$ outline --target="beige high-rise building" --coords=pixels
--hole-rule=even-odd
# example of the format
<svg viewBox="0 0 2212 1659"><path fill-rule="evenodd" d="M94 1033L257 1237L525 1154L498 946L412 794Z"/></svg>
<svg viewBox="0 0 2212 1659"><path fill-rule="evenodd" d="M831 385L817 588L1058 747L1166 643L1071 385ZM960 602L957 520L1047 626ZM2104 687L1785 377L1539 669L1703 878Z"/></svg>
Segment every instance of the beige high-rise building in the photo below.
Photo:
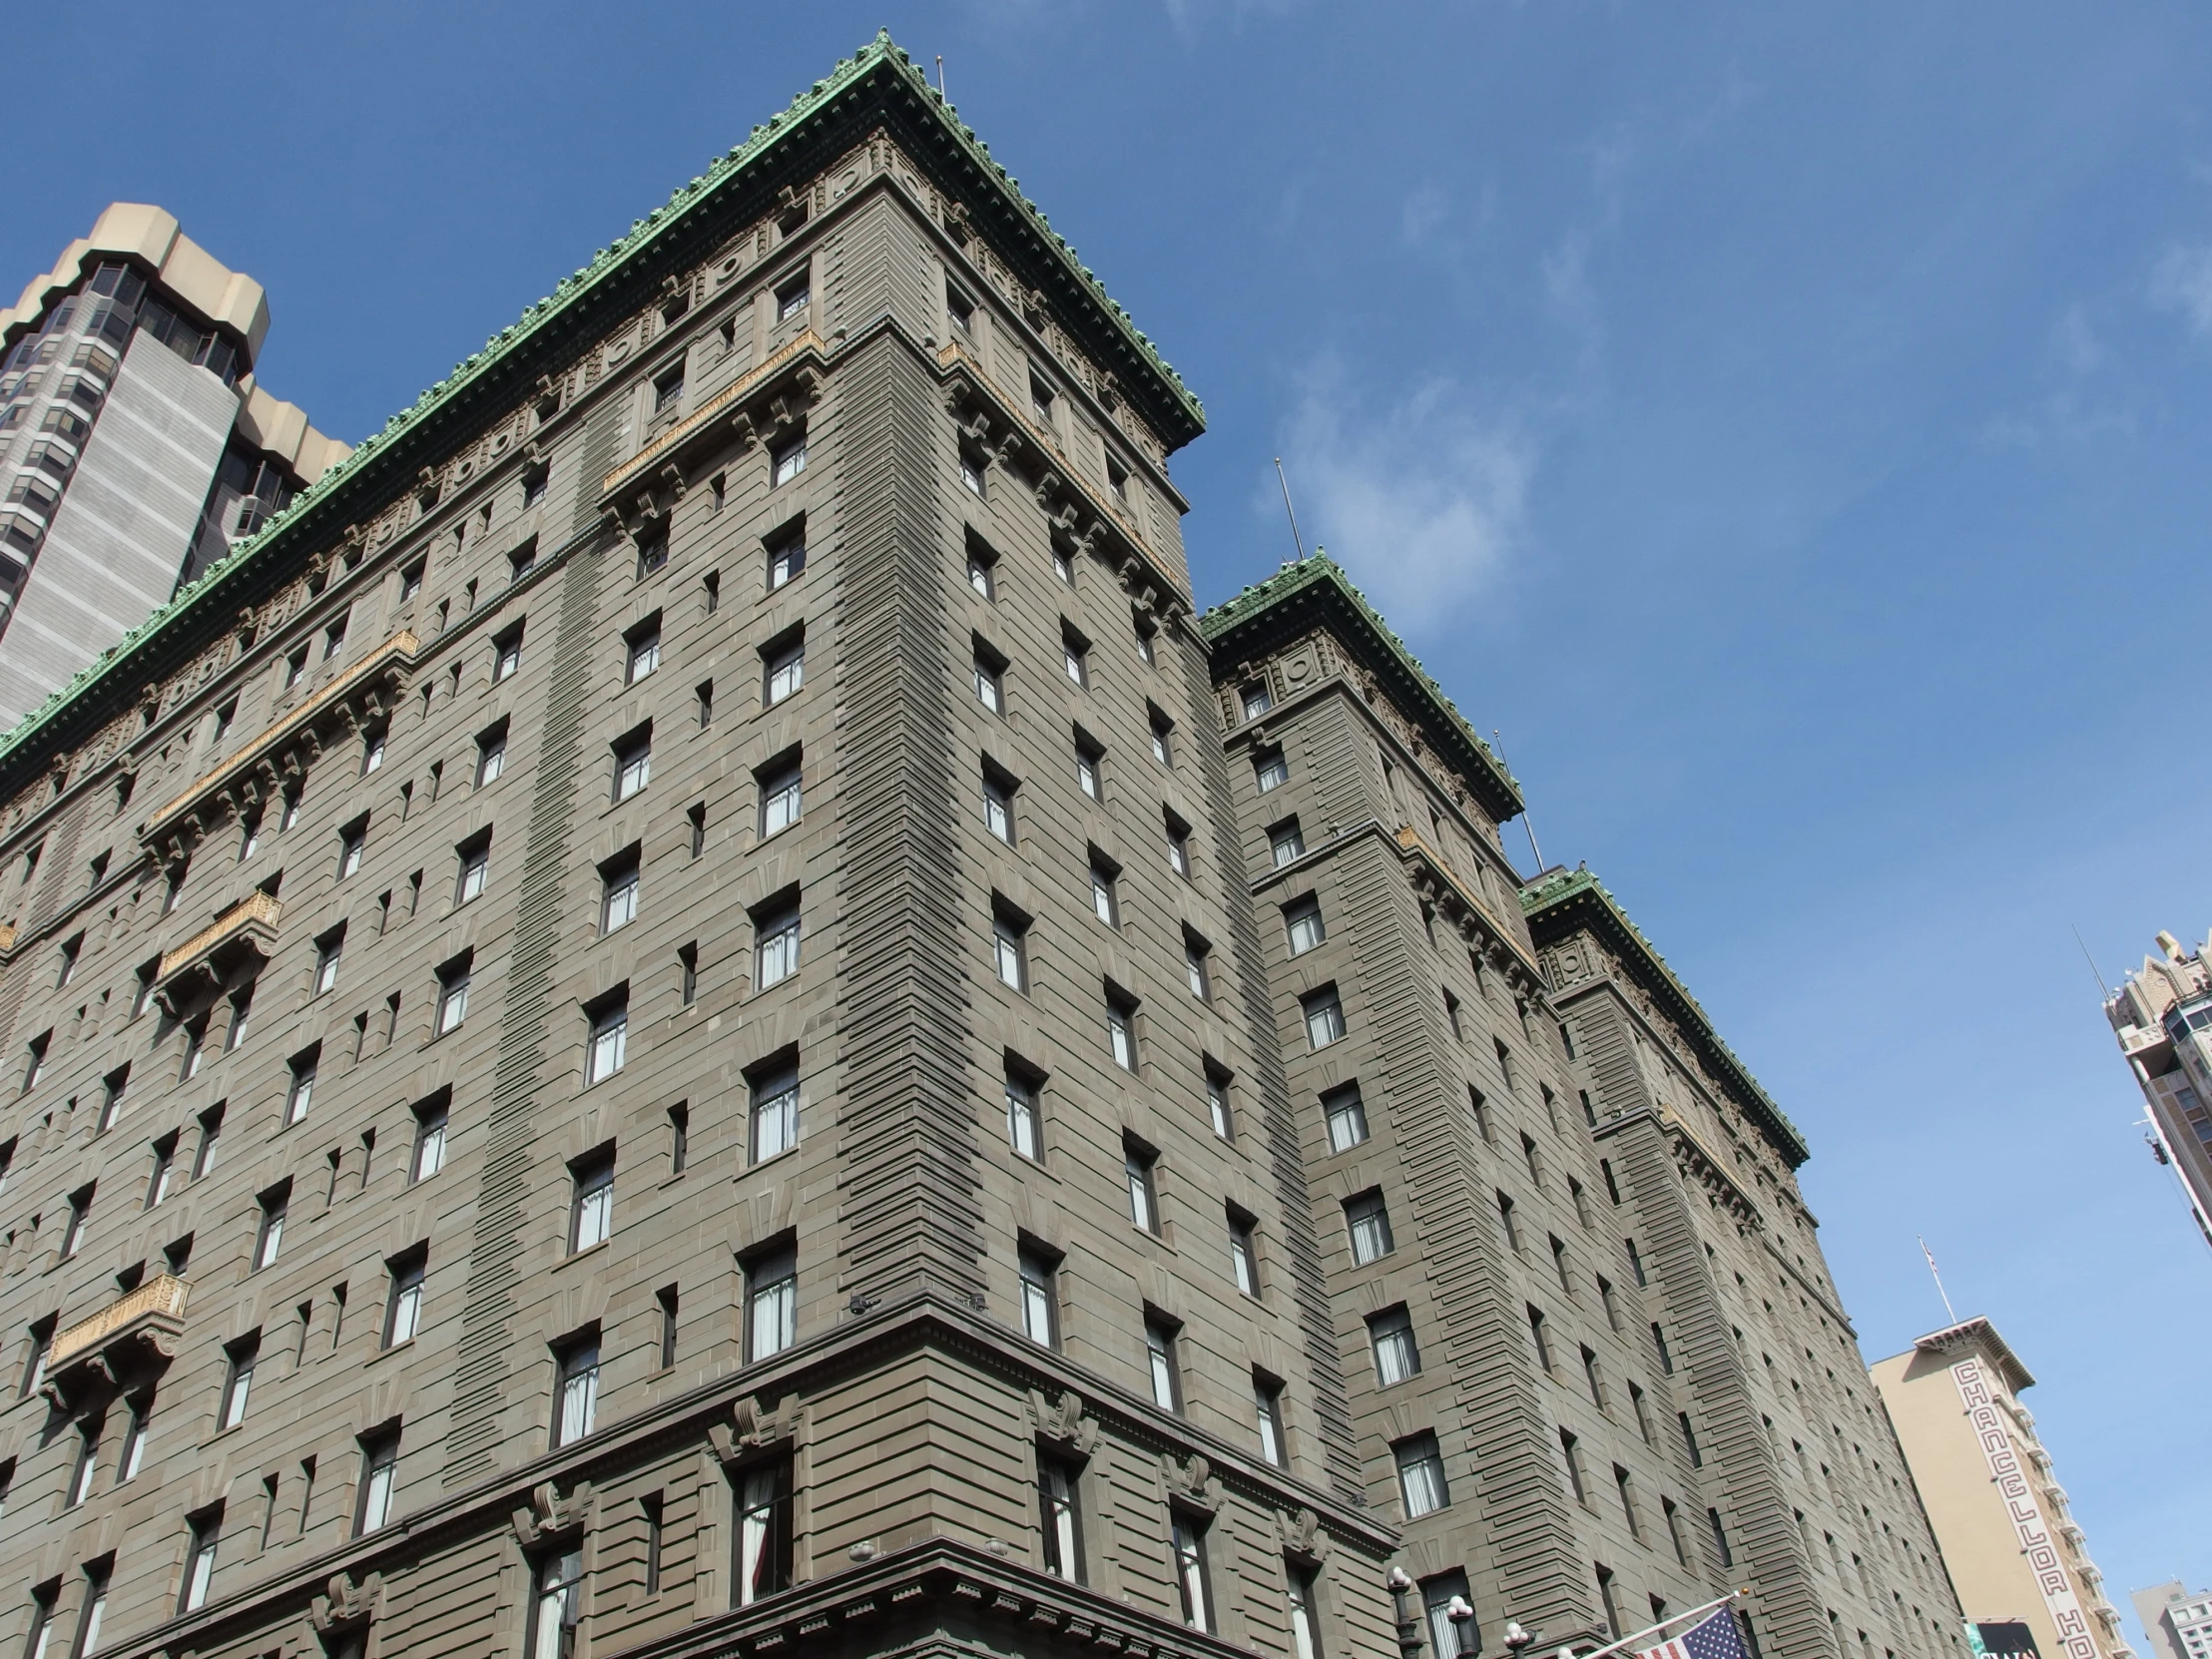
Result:
<svg viewBox="0 0 2212 1659"><path fill-rule="evenodd" d="M20 1366L0 1412L0 1650L215 1659L585 1659L851 1654L1460 1659L1497 1648L1508 1618L1581 1651L1747 1584L1760 1659L1964 1659L1958 1615L1795 1185L1805 1143L1606 894L1579 871L1521 883L1498 840L1520 789L1334 563L1306 560L1205 613L1193 606L1171 458L1204 427L1196 399L902 53L878 38L556 288L0 745L0 1050L16 1068L0 1132L0 1317Z"/></svg>
<svg viewBox="0 0 2212 1659"><path fill-rule="evenodd" d="M2146 955L2140 967L2105 1004L2105 1013L2148 1107L2153 1153L2178 1176L2201 1237L2212 1246L2212 984L2211 945L2188 952L2170 932L2158 933L2159 955Z"/></svg>
<svg viewBox="0 0 2212 1659"><path fill-rule="evenodd" d="M2153 1659L2212 1659L2212 1592L2189 1593L2180 1579L2132 1592L2130 1599L2142 1624Z"/></svg>
<svg viewBox="0 0 2212 1659"><path fill-rule="evenodd" d="M2035 1381L1988 1321L1976 1317L1920 1338L1911 1351L1877 1363L1871 1372L1897 1429L1967 1618L1980 1624L2026 1624L2043 1659L2131 1659L2118 1612L2110 1602L2030 1413L2017 1396Z"/></svg>

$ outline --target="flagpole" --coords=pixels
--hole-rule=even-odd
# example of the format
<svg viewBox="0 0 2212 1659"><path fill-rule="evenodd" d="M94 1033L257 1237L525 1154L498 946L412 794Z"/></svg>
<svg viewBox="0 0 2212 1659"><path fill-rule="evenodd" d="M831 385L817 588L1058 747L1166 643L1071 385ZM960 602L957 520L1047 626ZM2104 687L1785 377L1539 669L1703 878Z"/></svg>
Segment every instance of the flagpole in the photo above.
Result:
<svg viewBox="0 0 2212 1659"><path fill-rule="evenodd" d="M1709 1613L1749 1593L1748 1588L1739 1588L1722 1597L1682 1613L1674 1614L1652 1626L1585 1654L1575 1655L1565 1648L1559 1650L1558 1659L1602 1659L1605 1655L1632 1648L1634 1644L1674 1624Z"/></svg>

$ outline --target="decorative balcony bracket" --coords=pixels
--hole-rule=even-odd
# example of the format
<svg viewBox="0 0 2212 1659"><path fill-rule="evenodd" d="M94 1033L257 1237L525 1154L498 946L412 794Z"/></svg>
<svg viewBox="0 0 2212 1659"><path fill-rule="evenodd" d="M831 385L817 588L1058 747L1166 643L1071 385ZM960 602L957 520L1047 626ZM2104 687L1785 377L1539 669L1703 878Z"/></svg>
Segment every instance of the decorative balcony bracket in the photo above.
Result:
<svg viewBox="0 0 2212 1659"><path fill-rule="evenodd" d="M174 1019L184 1019L205 1006L224 989L255 973L274 951L282 906L277 899L259 890L228 909L210 925L162 957L154 989L164 1011Z"/></svg>
<svg viewBox="0 0 2212 1659"><path fill-rule="evenodd" d="M179 1351L190 1284L166 1273L148 1281L95 1316L56 1333L51 1344L42 1393L54 1407L71 1412L95 1393L121 1391L146 1375L164 1369Z"/></svg>

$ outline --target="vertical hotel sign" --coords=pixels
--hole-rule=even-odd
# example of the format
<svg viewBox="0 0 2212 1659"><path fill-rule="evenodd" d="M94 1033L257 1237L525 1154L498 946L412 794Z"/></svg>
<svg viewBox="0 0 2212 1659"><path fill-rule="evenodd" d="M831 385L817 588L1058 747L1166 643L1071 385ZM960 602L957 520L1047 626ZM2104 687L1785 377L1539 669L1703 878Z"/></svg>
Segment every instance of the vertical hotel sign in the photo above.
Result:
<svg viewBox="0 0 2212 1659"><path fill-rule="evenodd" d="M2019 1543L2069 1659L2097 1659L2098 1650L2084 1612L2046 1524L1979 1363L1971 1358L1952 1366L1949 1370Z"/></svg>

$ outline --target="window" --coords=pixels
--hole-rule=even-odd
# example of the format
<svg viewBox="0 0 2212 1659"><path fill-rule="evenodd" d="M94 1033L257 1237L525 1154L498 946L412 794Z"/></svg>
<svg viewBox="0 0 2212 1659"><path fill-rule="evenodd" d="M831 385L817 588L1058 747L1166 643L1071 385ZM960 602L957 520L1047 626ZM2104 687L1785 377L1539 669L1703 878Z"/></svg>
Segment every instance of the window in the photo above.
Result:
<svg viewBox="0 0 2212 1659"><path fill-rule="evenodd" d="M986 548L971 538L967 544L965 566L965 575L968 586L976 596L987 602L995 600L995 556Z"/></svg>
<svg viewBox="0 0 2212 1659"><path fill-rule="evenodd" d="M685 383L685 364L680 360L653 381L654 410L656 414L669 410L681 402Z"/></svg>
<svg viewBox="0 0 2212 1659"><path fill-rule="evenodd" d="M121 1117L125 1104L131 1067L126 1065L105 1076L103 1083L103 1099L97 1127L101 1133L114 1127Z"/></svg>
<svg viewBox="0 0 2212 1659"><path fill-rule="evenodd" d="M302 790L294 788L283 793L279 821L279 832L288 831L297 822L302 802Z"/></svg>
<svg viewBox="0 0 2212 1659"><path fill-rule="evenodd" d="M1009 1143L1018 1154L1033 1161L1041 1161L1041 1115L1037 1085L1009 1064L1003 1076Z"/></svg>
<svg viewBox="0 0 2212 1659"><path fill-rule="evenodd" d="M756 774L760 798L760 834L763 839L779 833L799 822L803 813L803 771L799 755L773 762Z"/></svg>
<svg viewBox="0 0 2212 1659"><path fill-rule="evenodd" d="M1419 1374L1420 1362L1409 1315L1402 1306L1370 1317L1367 1322L1380 1385L1388 1386Z"/></svg>
<svg viewBox="0 0 2212 1659"><path fill-rule="evenodd" d="M19 1093L28 1094L37 1085L44 1073L53 1032L49 1030L34 1038L27 1046L27 1055Z"/></svg>
<svg viewBox="0 0 2212 1659"><path fill-rule="evenodd" d="M419 1327L426 1274L426 1249L418 1249L386 1263L388 1286L386 1312L381 1347L388 1349L412 1341Z"/></svg>
<svg viewBox="0 0 2212 1659"><path fill-rule="evenodd" d="M1630 1237L1623 1240L1625 1250L1636 1284L1640 1287L1648 1287L1648 1280L1636 1242Z"/></svg>
<svg viewBox="0 0 2212 1659"><path fill-rule="evenodd" d="M1133 1073L1138 1067L1138 1048L1135 1027L1137 1004L1109 988L1106 1001L1106 1020L1110 1051L1116 1064Z"/></svg>
<svg viewBox="0 0 2212 1659"><path fill-rule="evenodd" d="M251 1259L251 1270L258 1272L272 1265L277 1258L280 1249L290 1193L290 1181L287 1179L260 1195L256 1236Z"/></svg>
<svg viewBox="0 0 2212 1659"><path fill-rule="evenodd" d="M419 594L426 572L426 560L418 559L402 568L399 599L402 605Z"/></svg>
<svg viewBox="0 0 2212 1659"><path fill-rule="evenodd" d="M1311 1048L1319 1049L1342 1039L1347 1033L1346 1020L1336 986L1330 985L1300 999Z"/></svg>
<svg viewBox="0 0 2212 1659"><path fill-rule="evenodd" d="M637 918L639 903L640 871L638 851L634 847L598 866L602 882L602 897L600 909L600 930L603 935L612 933Z"/></svg>
<svg viewBox="0 0 2212 1659"><path fill-rule="evenodd" d="M766 1071L750 1080L749 1133L750 1161L758 1165L799 1145L801 1103L800 1082L796 1063Z"/></svg>
<svg viewBox="0 0 2212 1659"><path fill-rule="evenodd" d="M1657 1322L1652 1322L1650 1329L1656 1354L1663 1372L1667 1375L1673 1375L1674 1368L1662 1326Z"/></svg>
<svg viewBox="0 0 2212 1659"><path fill-rule="evenodd" d="M772 486L781 486L794 480L803 473L808 463L808 449L806 433L802 432L770 449L770 460L772 475Z"/></svg>
<svg viewBox="0 0 2212 1659"><path fill-rule="evenodd" d="M1268 712L1272 707L1272 694L1264 682L1255 682L1244 686L1241 695L1241 706L1243 719L1249 722Z"/></svg>
<svg viewBox="0 0 2212 1659"><path fill-rule="evenodd" d="M1465 1571L1456 1570L1422 1581L1420 1586L1431 1648L1431 1659L1471 1659L1480 1649Z"/></svg>
<svg viewBox="0 0 2212 1659"><path fill-rule="evenodd" d="M982 775L983 815L987 830L1004 843L1012 845L1015 839L1014 797L1017 787L1014 781L987 765Z"/></svg>
<svg viewBox="0 0 2212 1659"><path fill-rule="evenodd" d="M238 860L243 862L253 857L259 848L263 820L259 813L253 813L242 820Z"/></svg>
<svg viewBox="0 0 2212 1659"><path fill-rule="evenodd" d="M216 1165L225 1111L225 1103L219 1103L199 1116L200 1136L193 1161L192 1178L198 1180L213 1172Z"/></svg>
<svg viewBox="0 0 2212 1659"><path fill-rule="evenodd" d="M1423 1432L1393 1443L1392 1450L1396 1465L1405 1519L1410 1521L1447 1506L1450 1501L1443 1463L1437 1439L1433 1432Z"/></svg>
<svg viewBox="0 0 2212 1659"><path fill-rule="evenodd" d="M117 1485L135 1479L141 1470L153 1403L153 1394L149 1391L129 1400L125 1428L115 1478ZM12 1480L13 1468L12 1463L0 1467L0 1505L4 1505L7 1486Z"/></svg>
<svg viewBox="0 0 2212 1659"><path fill-rule="evenodd" d="M1186 880L1193 879L1192 857L1190 847L1190 830L1171 811L1164 809L1164 830L1170 867L1177 874Z"/></svg>
<svg viewBox="0 0 2212 1659"><path fill-rule="evenodd" d="M1257 1224L1255 1219L1231 1205L1226 1214L1233 1278L1241 1295L1256 1299L1262 1294L1256 1243Z"/></svg>
<svg viewBox="0 0 2212 1659"><path fill-rule="evenodd" d="M580 1548L554 1550L534 1565L527 1645L528 1659L572 1659L577 1647L583 1556Z"/></svg>
<svg viewBox="0 0 2212 1659"><path fill-rule="evenodd" d="M494 658L492 678L494 684L502 682L516 674L521 667L525 624L518 622L492 639Z"/></svg>
<svg viewBox="0 0 2212 1659"><path fill-rule="evenodd" d="M174 1180L177 1136L173 1134L152 1144L153 1163L144 1207L149 1210L159 1205L170 1195Z"/></svg>
<svg viewBox="0 0 2212 1659"><path fill-rule="evenodd" d="M188 1544L178 1610L181 1614L196 1611L206 1604L211 1588L223 1515L222 1505L218 1505L188 1518Z"/></svg>
<svg viewBox="0 0 2212 1659"><path fill-rule="evenodd" d="M754 1256L744 1264L746 1336L746 1362L758 1362L789 1349L796 1340L797 1267L795 1247L786 1244Z"/></svg>
<svg viewBox="0 0 2212 1659"><path fill-rule="evenodd" d="M573 1254L596 1246L611 1237L615 1166L613 1153L609 1151L588 1155L571 1166L572 1198L568 1250Z"/></svg>
<svg viewBox="0 0 2212 1659"><path fill-rule="evenodd" d="M1210 964L1211 945L1202 937L1185 926L1183 932L1187 982L1193 996L1202 1001L1210 1001L1211 991Z"/></svg>
<svg viewBox="0 0 2212 1659"><path fill-rule="evenodd" d="M1716 1508L1709 1507L1707 1513L1712 1534L1724 1568L1732 1568L1734 1564L1733 1553L1721 1518Z"/></svg>
<svg viewBox="0 0 2212 1659"><path fill-rule="evenodd" d="M1057 1293L1058 1258L1038 1247L1024 1243L1019 1250L1018 1263L1024 1335L1041 1347L1058 1348Z"/></svg>
<svg viewBox="0 0 2212 1659"><path fill-rule="evenodd" d="M1577 1502L1588 1503L1579 1450L1578 1437L1571 1432L1562 1428L1558 1433L1570 1488Z"/></svg>
<svg viewBox="0 0 2212 1659"><path fill-rule="evenodd" d="M1094 846L1090 855L1089 871L1094 913L1099 921L1109 926L1118 926L1118 906L1116 890L1118 871Z"/></svg>
<svg viewBox="0 0 2212 1659"><path fill-rule="evenodd" d="M1594 1350L1585 1344L1580 1347L1580 1357L1585 1376L1585 1382L1593 1401L1601 1411L1608 1409L1609 1397L1599 1360Z"/></svg>
<svg viewBox="0 0 2212 1659"><path fill-rule="evenodd" d="M1254 765L1257 787L1261 793L1268 793L1288 782L1289 774L1284 752L1278 747L1255 754Z"/></svg>
<svg viewBox="0 0 2212 1659"><path fill-rule="evenodd" d="M219 1411L219 1429L235 1428L244 1420L261 1344L258 1331L226 1347L227 1365Z"/></svg>
<svg viewBox="0 0 2212 1659"><path fill-rule="evenodd" d="M1056 400L1053 390L1032 370L1030 377L1029 386L1033 412L1039 422L1049 428L1052 424L1052 412Z"/></svg>
<svg viewBox="0 0 2212 1659"><path fill-rule="evenodd" d="M1092 800L1104 803L1103 774L1104 750L1099 746L1078 732L1075 742L1075 763L1076 779L1082 792Z"/></svg>
<svg viewBox="0 0 2212 1659"><path fill-rule="evenodd" d="M1615 1291L1610 1281L1602 1276L1595 1276L1595 1283L1608 1327L1617 1332L1621 1326Z"/></svg>
<svg viewBox="0 0 2212 1659"><path fill-rule="evenodd" d="M753 912L756 940L756 988L770 988L795 974L800 964L801 916L797 894L771 901Z"/></svg>
<svg viewBox="0 0 2212 1659"><path fill-rule="evenodd" d="M596 1328L569 1342L556 1352L556 1387L552 1442L553 1447L563 1446L591 1433L595 1427L601 1353Z"/></svg>
<svg viewBox="0 0 2212 1659"><path fill-rule="evenodd" d="M1144 1325L1151 1392L1157 1406L1170 1411L1181 1412L1182 1401L1176 1352L1178 1328L1163 1316L1148 1313Z"/></svg>
<svg viewBox="0 0 2212 1659"><path fill-rule="evenodd" d="M327 661L335 657L342 649L346 633L347 618L343 616L324 630L322 660Z"/></svg>
<svg viewBox="0 0 2212 1659"><path fill-rule="evenodd" d="M295 1055L289 1062L289 1078L283 1116L283 1125L288 1126L302 1121L308 1112L318 1068L320 1047L319 1042Z"/></svg>
<svg viewBox="0 0 2212 1659"><path fill-rule="evenodd" d="M1369 1139L1370 1132L1363 1099L1357 1084L1347 1084L1324 1095L1322 1099L1332 1153L1344 1152Z"/></svg>
<svg viewBox="0 0 2212 1659"><path fill-rule="evenodd" d="M963 333L971 332L973 325L973 301L960 291L948 284L945 293L948 321Z"/></svg>
<svg viewBox="0 0 2212 1659"><path fill-rule="evenodd" d="M1288 1467L1288 1450L1282 1403L1283 1384L1280 1380L1256 1369L1253 1374L1254 1404L1261 1453L1269 1463L1279 1467Z"/></svg>
<svg viewBox="0 0 2212 1659"><path fill-rule="evenodd" d="M1157 666L1157 631L1154 625L1140 615L1133 618L1133 631L1138 657L1149 666ZM1163 758L1162 765L1168 764Z"/></svg>
<svg viewBox="0 0 2212 1659"><path fill-rule="evenodd" d="M690 856L695 860L704 854L707 824L706 806L703 801L687 809L686 816L690 829Z"/></svg>
<svg viewBox="0 0 2212 1659"><path fill-rule="evenodd" d="M962 485L978 499L985 499L984 461L979 453L962 444L959 454L959 474Z"/></svg>
<svg viewBox="0 0 2212 1659"><path fill-rule="evenodd" d="M1571 1297L1573 1291L1566 1245L1557 1236L1549 1236L1548 1240L1556 1278L1562 1292Z"/></svg>
<svg viewBox="0 0 2212 1659"><path fill-rule="evenodd" d="M379 1530L389 1521L392 1509L400 1435L397 1426L370 1432L360 1437L361 1468L356 1498L355 1536Z"/></svg>
<svg viewBox="0 0 2212 1659"><path fill-rule="evenodd" d="M1039 1452L1037 1480L1041 1550L1040 1563L1049 1574L1078 1584L1084 1581L1078 1477L1072 1465Z"/></svg>
<svg viewBox="0 0 2212 1659"><path fill-rule="evenodd" d="M85 936L81 931L64 942L60 948L56 984L56 988L65 988L73 979L85 940Z"/></svg>
<svg viewBox="0 0 2212 1659"><path fill-rule="evenodd" d="M806 309L810 302L810 275L804 271L776 291L776 317L779 322L789 320Z"/></svg>
<svg viewBox="0 0 2212 1659"><path fill-rule="evenodd" d="M1151 1148L1125 1136L1125 1177L1133 1223L1137 1228L1156 1236L1162 1231L1155 1178L1158 1153Z"/></svg>
<svg viewBox="0 0 2212 1659"><path fill-rule="evenodd" d="M1171 1517L1171 1550L1184 1621L1190 1628L1210 1633L1214 1627L1206 1549L1206 1523L1197 1517L1178 1511Z"/></svg>
<svg viewBox="0 0 2212 1659"><path fill-rule="evenodd" d="M98 1418L82 1421L78 1426L76 1454L64 1494L64 1508L72 1508L82 1504L89 1495L97 1471L99 1443L103 1425Z"/></svg>
<svg viewBox="0 0 2212 1659"><path fill-rule="evenodd" d="M1448 1027L1454 1040L1463 1040L1463 1032L1460 1016L1458 999L1448 990L1442 992L1442 999Z"/></svg>
<svg viewBox="0 0 2212 1659"><path fill-rule="evenodd" d="M369 819L364 815L339 830L341 845L336 877L342 879L354 873L360 866L364 850Z"/></svg>
<svg viewBox="0 0 2212 1659"><path fill-rule="evenodd" d="M804 520L795 529L783 533L767 546L767 588L772 592L782 588L805 572L807 561L807 548Z"/></svg>
<svg viewBox="0 0 2212 1659"><path fill-rule="evenodd" d="M373 728L363 734L362 751L359 775L364 778L379 770L384 761L386 733L382 728Z"/></svg>
<svg viewBox="0 0 2212 1659"><path fill-rule="evenodd" d="M1539 1368L1548 1374L1554 1372L1555 1366L1549 1343L1548 1323L1543 1312L1532 1305L1527 1305L1525 1311L1531 1334L1534 1354Z"/></svg>
<svg viewBox="0 0 2212 1659"><path fill-rule="evenodd" d="M1347 1200L1344 1209L1354 1260L1357 1265L1367 1265L1392 1253L1394 1246L1383 1197L1379 1190Z"/></svg>
<svg viewBox="0 0 2212 1659"><path fill-rule="evenodd" d="M1078 687L1088 688L1088 668L1089 642L1063 620L1063 665L1066 678Z"/></svg>
<svg viewBox="0 0 2212 1659"><path fill-rule="evenodd" d="M525 511L543 499L548 481L549 468L542 465L526 470L522 477L523 493L521 506Z"/></svg>
<svg viewBox="0 0 2212 1659"><path fill-rule="evenodd" d="M793 1554L792 1499L792 1463L786 1458L746 1469L738 1486L738 1518L735 1584L737 1606L749 1606L790 1586Z"/></svg>
<svg viewBox="0 0 2212 1659"><path fill-rule="evenodd" d="M1685 1451L1694 1467L1703 1467L1702 1456L1690 1417L1687 1412L1678 1412L1678 1425L1684 1444ZM1800 1446L1801 1461L1803 1454Z"/></svg>
<svg viewBox="0 0 2212 1659"><path fill-rule="evenodd" d="M471 973L472 951L452 960L438 970L439 989L434 1020L434 1035L442 1036L459 1027L466 1016Z"/></svg>
<svg viewBox="0 0 2212 1659"><path fill-rule="evenodd" d="M651 766L651 728L649 724L612 745L614 773L612 800L618 803L630 799L643 790L649 782Z"/></svg>
<svg viewBox="0 0 2212 1659"><path fill-rule="evenodd" d="M1030 924L1028 918L994 895L992 926L994 967L1000 982L1012 990L1027 992L1026 938Z"/></svg>
<svg viewBox="0 0 2212 1659"><path fill-rule="evenodd" d="M442 1091L438 1095L414 1106L415 1131L409 1166L409 1183L418 1182L439 1172L444 1161L449 1113L449 1095Z"/></svg>
<svg viewBox="0 0 2212 1659"><path fill-rule="evenodd" d="M1326 930L1317 896L1308 895L1284 906L1284 915L1291 954L1298 955L1315 948L1326 939Z"/></svg>
<svg viewBox="0 0 2212 1659"><path fill-rule="evenodd" d="M1234 1140L1235 1120L1230 1094L1231 1079L1225 1074L1215 1071L1210 1064L1206 1072L1205 1085L1211 1126L1217 1137L1225 1141Z"/></svg>
<svg viewBox="0 0 2212 1659"><path fill-rule="evenodd" d="M978 643L975 647L973 658L973 683L978 702L994 715L1004 715L1004 662Z"/></svg>
<svg viewBox="0 0 2212 1659"><path fill-rule="evenodd" d="M634 685L655 672L660 665L661 649L660 614L656 613L625 635L626 646L624 675L625 685Z"/></svg>
<svg viewBox="0 0 2212 1659"><path fill-rule="evenodd" d="M660 1338L658 1358L659 1370L670 1370L676 1362L679 1323L680 1294L678 1285L672 1284L660 1289L656 1294Z"/></svg>
<svg viewBox="0 0 2212 1659"><path fill-rule="evenodd" d="M1073 553L1055 538L1051 551L1054 574L1065 585L1071 588L1075 586L1075 568Z"/></svg>
<svg viewBox="0 0 2212 1659"><path fill-rule="evenodd" d="M774 707L801 690L804 682L805 641L800 637L764 648L764 706Z"/></svg>

